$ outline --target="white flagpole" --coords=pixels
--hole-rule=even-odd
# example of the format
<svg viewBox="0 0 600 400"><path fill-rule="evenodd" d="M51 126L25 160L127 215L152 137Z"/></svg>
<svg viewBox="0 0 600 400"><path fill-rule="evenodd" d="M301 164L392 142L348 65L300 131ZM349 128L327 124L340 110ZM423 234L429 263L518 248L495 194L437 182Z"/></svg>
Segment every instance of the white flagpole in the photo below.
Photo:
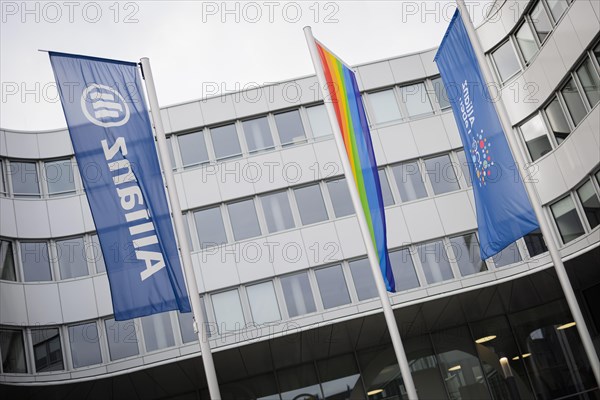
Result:
<svg viewBox="0 0 600 400"><path fill-rule="evenodd" d="M549 251L559 281L572 314L595 377L596 381L600 386L600 362L580 308L576 298L560 254L558 247L551 232L550 225L539 201L536 189L532 182L527 179L522 169L526 164L520 144L513 134L512 126L505 107L503 101L496 101L494 104L513 155L519 168L520 175L539 223L541 232ZM490 67L485 58L484 52L471 20L464 0L456 0L462 20L474 49L478 62L488 86L495 82Z"/></svg>
<svg viewBox="0 0 600 400"><path fill-rule="evenodd" d="M208 330L202 312L201 304L187 238L179 199L177 193L166 139L149 59L145 57L141 59L142 68L153 121L157 139L157 145L163 165L167 189L173 216L175 230L182 257L183 269L187 284L194 320L194 329L197 333L200 346L202 359L211 399L221 399L215 367L208 338Z"/></svg>
<svg viewBox="0 0 600 400"><path fill-rule="evenodd" d="M398 328L382 276L377 255L369 230L358 192L344 145L340 129L336 122L336 114L331 102L324 101L327 110L348 186L367 252L368 257L382 306L385 318L407 393L410 400L418 399L416 390ZM325 98L331 98L324 73L312 33L311 28L306 25L304 32L321 89Z"/></svg>

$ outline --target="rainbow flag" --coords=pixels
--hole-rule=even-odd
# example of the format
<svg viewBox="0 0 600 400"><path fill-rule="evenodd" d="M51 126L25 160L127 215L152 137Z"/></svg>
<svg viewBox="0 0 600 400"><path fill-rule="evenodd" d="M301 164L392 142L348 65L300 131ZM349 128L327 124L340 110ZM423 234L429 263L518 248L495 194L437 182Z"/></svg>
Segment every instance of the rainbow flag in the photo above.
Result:
<svg viewBox="0 0 600 400"><path fill-rule="evenodd" d="M395 293L395 284L388 253L385 215L377 166L372 145L368 123L354 72L320 43L315 40L316 45L319 55L334 109L352 171L353 175L372 240L379 260L380 267L387 290Z"/></svg>

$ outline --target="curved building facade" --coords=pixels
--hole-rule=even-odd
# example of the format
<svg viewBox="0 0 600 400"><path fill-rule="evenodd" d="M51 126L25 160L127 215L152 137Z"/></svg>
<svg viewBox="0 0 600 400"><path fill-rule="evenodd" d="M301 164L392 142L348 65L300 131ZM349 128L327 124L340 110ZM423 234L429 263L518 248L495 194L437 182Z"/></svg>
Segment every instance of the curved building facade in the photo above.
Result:
<svg viewBox="0 0 600 400"><path fill-rule="evenodd" d="M268 86L167 107L160 110L168 135L178 193L181 202L223 398L297 399L400 398L406 394L383 317L316 78L309 76ZM480 260L473 200L462 144L433 58L436 49L356 66L371 127L387 214L388 244L398 292L391 297L418 393L422 399L596 399L600 395L542 237L534 232L488 260ZM27 132L0 130L0 393L7 398L70 398L204 399L209 397L190 314L166 313L117 323L113 318L104 258L115 257L126 261L130 250L115 248L113 254L100 254L93 222L67 131ZM477 32L497 77L497 94L508 110L513 129L529 162L529 179L533 179L597 349L600 345L600 250L600 2L593 0L539 0L535 1L500 1Z"/></svg>

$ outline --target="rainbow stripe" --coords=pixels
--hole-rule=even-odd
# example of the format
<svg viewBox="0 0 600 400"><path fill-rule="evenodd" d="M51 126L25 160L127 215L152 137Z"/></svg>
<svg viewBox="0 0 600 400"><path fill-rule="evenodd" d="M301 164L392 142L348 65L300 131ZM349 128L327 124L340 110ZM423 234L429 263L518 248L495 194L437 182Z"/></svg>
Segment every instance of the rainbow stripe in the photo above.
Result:
<svg viewBox="0 0 600 400"><path fill-rule="evenodd" d="M354 178L374 246L377 253L382 274L387 290L391 292L395 292L395 283L388 254L385 215L377 166L373 150L369 128L360 93L355 76L352 70L317 41L315 41L325 76L334 109Z"/></svg>

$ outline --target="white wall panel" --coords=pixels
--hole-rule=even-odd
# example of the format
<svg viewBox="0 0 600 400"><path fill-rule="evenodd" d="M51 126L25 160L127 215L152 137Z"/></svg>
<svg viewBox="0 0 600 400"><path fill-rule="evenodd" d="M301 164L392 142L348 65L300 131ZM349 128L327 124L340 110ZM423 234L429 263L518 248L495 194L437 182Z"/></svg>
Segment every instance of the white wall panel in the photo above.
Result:
<svg viewBox="0 0 600 400"><path fill-rule="evenodd" d="M38 147L37 134L33 133L21 133L6 131L5 133L5 137L7 149L7 153L10 157L15 158L35 159L40 158L39 148Z"/></svg>
<svg viewBox="0 0 600 400"><path fill-rule="evenodd" d="M258 114L263 114L267 112L268 108L267 95L262 87L255 87L249 86L248 90L241 92L232 94L234 107L237 118L243 118Z"/></svg>
<svg viewBox="0 0 600 400"><path fill-rule="evenodd" d="M534 62L541 64L545 72L549 85L554 89L566 74L567 73L567 69L559 52L556 44L554 40L554 34L547 39L547 40Z"/></svg>
<svg viewBox="0 0 600 400"><path fill-rule="evenodd" d="M391 69L395 83L402 83L420 79L428 75L425 70L419 54L407 56L392 59L388 62Z"/></svg>
<svg viewBox="0 0 600 400"><path fill-rule="evenodd" d="M567 191L568 189L561 172L561 168L554 154L549 154L541 159L536 163L538 168L532 176L533 179L543 205Z"/></svg>
<svg viewBox="0 0 600 400"><path fill-rule="evenodd" d="M15 199L14 202L16 222L18 236L22 238L47 238L51 236L50 228L47 209L46 202L38 200L27 200Z"/></svg>
<svg viewBox="0 0 600 400"><path fill-rule="evenodd" d="M59 324L63 322L61 302L60 301L57 283L45 283L43 284L29 284L25 285L25 290L26 302L29 324L32 325L48 325Z"/></svg>
<svg viewBox="0 0 600 400"><path fill-rule="evenodd" d="M239 158L234 160L223 162L216 165L218 176L217 182L219 186L219 190L223 201L253 195L254 193L254 188L252 180L246 179L245 172L248 171L248 160Z"/></svg>
<svg viewBox="0 0 600 400"><path fill-rule="evenodd" d="M257 238L251 240L245 241L238 244L239 251L236 261L238 274L241 283L249 282L262 279L273 276L275 274L272 262L274 260L268 245L266 243L267 240L263 238Z"/></svg>
<svg viewBox="0 0 600 400"><path fill-rule="evenodd" d="M410 124L404 123L377 129L377 133L380 139L388 163L393 163L399 161L416 158L419 154L419 152Z"/></svg>
<svg viewBox="0 0 600 400"><path fill-rule="evenodd" d="M435 203L433 199L428 199L404 205L403 204L402 209L412 240L416 242L424 241L430 239L440 237L444 235L444 231L442 225Z"/></svg>
<svg viewBox="0 0 600 400"><path fill-rule="evenodd" d="M83 216L81 208L81 204L79 196L68 196L68 197L52 199L47 200L48 214L50 225L51 237L57 237L80 234L86 231L85 230Z"/></svg>
<svg viewBox="0 0 600 400"><path fill-rule="evenodd" d="M477 229L476 219L468 197L467 192L462 191L437 197L434 199L446 235Z"/></svg>
<svg viewBox="0 0 600 400"><path fill-rule="evenodd" d="M96 305L96 298L93 294L94 288L93 278L85 278L61 282L58 284L60 299L62 307L64 322L68 323L88 319L99 317Z"/></svg>
<svg viewBox="0 0 600 400"><path fill-rule="evenodd" d="M385 209L387 233L387 239L388 247L391 248L403 246L412 241L411 236L402 211L402 207L391 207Z"/></svg>
<svg viewBox="0 0 600 400"><path fill-rule="evenodd" d="M434 116L429 118L425 118L410 122L411 127L413 134L414 140L421 156L431 154L448 150L451 147L444 126L440 117L438 116Z"/></svg>
<svg viewBox="0 0 600 400"><path fill-rule="evenodd" d="M569 17L570 13L556 26L552 36L557 46L562 59L567 69L571 68L584 49L577 35L576 31L570 18ZM577 0L573 6L577 5Z"/></svg>
<svg viewBox="0 0 600 400"><path fill-rule="evenodd" d="M16 215L15 214L14 202L12 199L4 198L0 198L0 235L10 237L17 237Z"/></svg>
<svg viewBox="0 0 600 400"><path fill-rule="evenodd" d="M0 282L0 324L19 325L24 325L28 324L28 319L25 300L25 294L24 285L18 283Z"/></svg>
<svg viewBox="0 0 600 400"><path fill-rule="evenodd" d="M216 290L222 288L230 286L238 285L240 282L235 262L238 249L236 245L232 244L218 247L212 249L208 249L198 255L200 263L200 268L204 285L206 291Z"/></svg>
<svg viewBox="0 0 600 400"><path fill-rule="evenodd" d="M367 254L360 228L356 217L347 217L335 221L336 228L343 254L346 259Z"/></svg>
<svg viewBox="0 0 600 400"><path fill-rule="evenodd" d="M304 247L302 237L299 230L295 230L269 236L266 240L273 246L273 264L275 272L277 275L308 268L309 266L307 255L307 251Z"/></svg>
<svg viewBox="0 0 600 400"><path fill-rule="evenodd" d="M281 170L285 181L290 185L294 185L306 182L314 181L318 175L318 169L317 160L312 145L303 145L286 148L280 152L283 163Z"/></svg>
<svg viewBox="0 0 600 400"><path fill-rule="evenodd" d="M365 91L390 85L394 83L394 76L389 62L385 61L364 65L358 67L358 74L360 75L363 86L361 89Z"/></svg>
<svg viewBox="0 0 600 400"><path fill-rule="evenodd" d="M234 120L236 116L233 100L233 95L228 94L201 100L198 102L202 110L202 114L204 118L205 125L218 124Z"/></svg>
<svg viewBox="0 0 600 400"><path fill-rule="evenodd" d="M113 314L111 295L109 283L108 278L106 274L101 274L92 278L93 282L95 299L99 316L107 316Z"/></svg>
<svg viewBox="0 0 600 400"><path fill-rule="evenodd" d="M319 173L317 178L324 179L341 174L343 171L339 154L335 140L331 139L313 143L313 148L318 166ZM372 130L372 137L377 135L373 134L374 130ZM381 164L381 160L377 159L378 163Z"/></svg>
<svg viewBox="0 0 600 400"><path fill-rule="evenodd" d="M167 108L172 132L176 132L188 130L201 127L204 125L204 120L199 102L197 101Z"/></svg>
<svg viewBox="0 0 600 400"><path fill-rule="evenodd" d="M246 169L245 177L253 181L254 188L257 193L262 193L287 187L288 183L283 174L283 161L280 152L266 152L248 158L248 165Z"/></svg>
<svg viewBox="0 0 600 400"><path fill-rule="evenodd" d="M220 175L218 166L209 165L207 166L186 171L178 175L182 182L177 184L181 186L182 192L185 192L186 208L190 209L220 202L221 198L219 188L218 179L220 179Z"/></svg>
<svg viewBox="0 0 600 400"><path fill-rule="evenodd" d="M576 26L575 32L582 47L585 48L589 46L600 30L600 19L595 11L592 3L599 4L599 0L576 0L573 4L568 12L568 16L573 26Z"/></svg>
<svg viewBox="0 0 600 400"><path fill-rule="evenodd" d="M68 156L73 155L73 150L69 134L67 130L62 130L60 131L48 132L37 134L39 148L40 158L50 158Z"/></svg>
<svg viewBox="0 0 600 400"><path fill-rule="evenodd" d="M303 228L300 231L303 239L304 249L306 249L308 263L311 267L343 260L343 255L339 239L333 222L328 223L323 223Z"/></svg>

